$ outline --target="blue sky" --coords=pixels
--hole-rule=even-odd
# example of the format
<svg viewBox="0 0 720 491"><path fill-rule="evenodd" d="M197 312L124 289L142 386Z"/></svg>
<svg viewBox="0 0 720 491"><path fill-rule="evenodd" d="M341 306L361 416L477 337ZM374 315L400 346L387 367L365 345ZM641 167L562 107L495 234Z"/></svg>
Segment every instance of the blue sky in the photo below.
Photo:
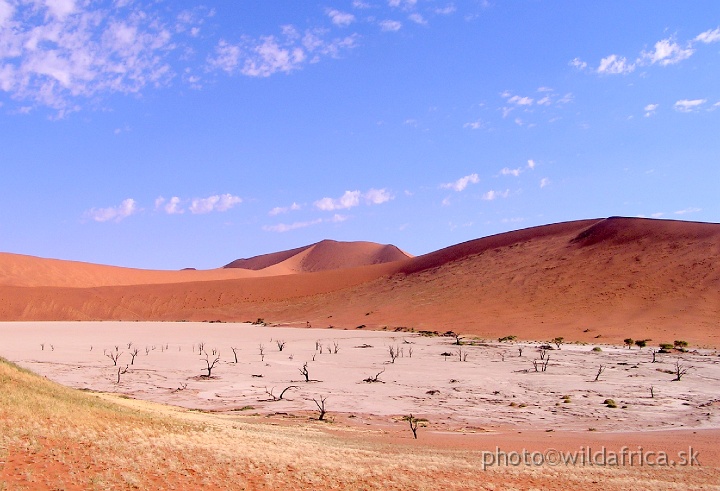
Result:
<svg viewBox="0 0 720 491"><path fill-rule="evenodd" d="M720 222L720 4L716 1L670 2L618 2L386 0L308 2L291 0L217 2L114 0L0 0L0 251L143 268L213 268L239 258L306 245L326 238L392 243L415 255L486 235L554 222L617 215Z"/></svg>

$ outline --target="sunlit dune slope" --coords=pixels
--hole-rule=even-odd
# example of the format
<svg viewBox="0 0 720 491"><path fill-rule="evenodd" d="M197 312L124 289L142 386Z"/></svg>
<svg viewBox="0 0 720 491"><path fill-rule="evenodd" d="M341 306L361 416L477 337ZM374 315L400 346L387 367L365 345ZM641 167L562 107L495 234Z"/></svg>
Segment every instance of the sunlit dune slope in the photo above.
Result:
<svg viewBox="0 0 720 491"><path fill-rule="evenodd" d="M253 320L259 317L276 322L355 328L359 326L453 331L491 337L514 335L531 340L562 336L569 340L600 343L617 341L627 337L665 341L683 339L696 344L720 345L718 322L720 310L720 225L714 224L628 218L610 218L554 224L473 240L422 256L382 264L278 276L99 288L34 288L0 287L0 318L8 320L96 319L195 320ZM294 261L294 267L314 271L310 247L263 269L270 270L284 262Z"/></svg>

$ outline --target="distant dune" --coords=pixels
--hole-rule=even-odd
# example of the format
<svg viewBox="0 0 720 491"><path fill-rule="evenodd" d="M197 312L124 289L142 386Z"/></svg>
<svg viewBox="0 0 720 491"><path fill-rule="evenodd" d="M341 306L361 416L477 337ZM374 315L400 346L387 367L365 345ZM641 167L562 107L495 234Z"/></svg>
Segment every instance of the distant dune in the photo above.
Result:
<svg viewBox="0 0 720 491"><path fill-rule="evenodd" d="M228 264L223 268L238 268L257 271L273 269L276 273L287 272L314 272L386 263L405 259L413 257L392 245L382 245L370 242L341 242L330 240L324 240L312 245L286 251L262 255L247 259L238 259Z"/></svg>
<svg viewBox="0 0 720 491"><path fill-rule="evenodd" d="M394 247L363 242L349 243L325 241L302 248L235 261L224 268L207 271L146 271L0 254L0 320L207 320L246 321L261 317L270 322L302 326L348 328L407 328L457 332L493 338L508 335L541 340L562 335L566 340L593 343L617 342L626 337L664 342L683 339L697 345L720 346L720 224L612 217L535 227L474 240L413 258Z"/></svg>

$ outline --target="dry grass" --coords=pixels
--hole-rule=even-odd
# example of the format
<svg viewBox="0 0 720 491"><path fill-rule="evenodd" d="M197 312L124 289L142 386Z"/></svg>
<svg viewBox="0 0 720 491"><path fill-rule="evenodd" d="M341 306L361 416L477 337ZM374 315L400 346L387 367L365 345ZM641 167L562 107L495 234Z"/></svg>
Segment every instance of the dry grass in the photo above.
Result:
<svg viewBox="0 0 720 491"><path fill-rule="evenodd" d="M334 428L333 435L326 431L330 423L307 422L291 425L280 425L257 421L241 421L235 417L188 411L150 403L72 390L43 379L0 358L0 463L0 490L39 489L385 489L393 490L478 489L630 489L639 479L657 489L709 489L718 477L715 469L693 472L681 469L666 469L661 472L645 469L553 468L496 468L482 472L478 452L429 449L411 444L392 444L365 438L360 430Z"/></svg>

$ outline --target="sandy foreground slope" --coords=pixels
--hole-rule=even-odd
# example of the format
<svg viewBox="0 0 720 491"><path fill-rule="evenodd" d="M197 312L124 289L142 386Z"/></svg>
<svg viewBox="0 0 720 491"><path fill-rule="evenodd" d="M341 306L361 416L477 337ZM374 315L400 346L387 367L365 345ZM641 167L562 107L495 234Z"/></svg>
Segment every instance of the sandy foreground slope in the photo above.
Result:
<svg viewBox="0 0 720 491"><path fill-rule="evenodd" d="M551 357L546 372L534 370L532 361L540 360L540 346L530 343L454 343L456 338L375 331L275 328L240 324L76 322L0 324L1 355L41 374L43 380L0 362L0 480L7 489L258 489L658 489L719 489L720 455L716 442L720 432L720 364L716 350L662 353L653 364L650 350L567 345L544 352ZM414 440L405 417L409 413L426 420ZM678 382L670 372L678 362L690 369ZM328 412L324 421L318 421L317 402L324 398ZM210 378L202 377L207 360L219 359ZM55 386L47 378L85 391ZM611 397L618 403L614 409L603 402ZM301 373L302 366L309 368L310 382ZM392 361L389 347L402 354ZM109 355L118 356L119 380L118 371ZM676 463L665 466L661 454ZM575 464L557 462L575 456ZM594 380L600 365L606 369ZM133 348L139 349L131 366Z"/></svg>
<svg viewBox="0 0 720 491"><path fill-rule="evenodd" d="M301 267L308 249L251 263L252 269L235 268L206 271L155 272L142 271L106 273L105 267L56 261L39 266L27 257L23 266L9 267L7 257L0 260L0 320L206 320L245 321L260 318L276 324L323 327L411 328L417 330L455 331L491 338L514 335L524 339L548 339L560 335L568 340L588 342L620 342L627 336L667 343L679 338L701 346L720 346L717 320L720 316L720 224L622 218L609 218L547 225L479 239L413 258L337 269L345 252L330 244L315 248L313 260Z"/></svg>

